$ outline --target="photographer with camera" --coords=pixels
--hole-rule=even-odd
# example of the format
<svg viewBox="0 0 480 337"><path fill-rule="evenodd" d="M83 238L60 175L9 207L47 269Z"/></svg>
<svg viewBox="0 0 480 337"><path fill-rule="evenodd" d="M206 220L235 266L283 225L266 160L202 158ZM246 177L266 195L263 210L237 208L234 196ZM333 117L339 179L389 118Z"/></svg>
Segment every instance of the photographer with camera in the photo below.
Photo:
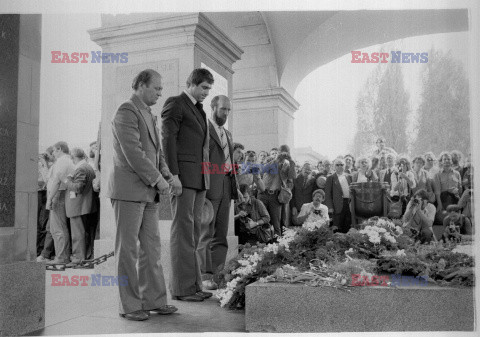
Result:
<svg viewBox="0 0 480 337"><path fill-rule="evenodd" d="M413 196L408 203L403 219L403 227L409 227L415 235L415 239L420 241L422 243L428 243L433 240L437 241L433 232L432 226L435 218L436 210L435 206L427 201L429 200L428 193L423 189L419 189Z"/></svg>
<svg viewBox="0 0 480 337"><path fill-rule="evenodd" d="M249 185L245 184L241 184L239 188L241 193L243 196L243 201L235 201L235 213L234 217L235 223L235 235L237 235L239 240L239 244L243 244L247 243L256 244L257 242L268 243L272 241L274 232L273 231L273 226L270 225L270 216L265 206L262 202L251 195L251 189Z"/></svg>

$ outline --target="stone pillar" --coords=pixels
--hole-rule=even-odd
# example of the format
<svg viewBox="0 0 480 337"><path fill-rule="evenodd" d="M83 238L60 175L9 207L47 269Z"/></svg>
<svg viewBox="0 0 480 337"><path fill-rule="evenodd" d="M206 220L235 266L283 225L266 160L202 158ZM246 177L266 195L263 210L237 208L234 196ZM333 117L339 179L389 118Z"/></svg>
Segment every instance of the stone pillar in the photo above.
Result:
<svg viewBox="0 0 480 337"><path fill-rule="evenodd" d="M0 15L0 234L0 335L20 335L43 328L45 323L45 265L36 261L38 149L39 123L41 36L41 15Z"/></svg>
<svg viewBox="0 0 480 337"><path fill-rule="evenodd" d="M258 152L262 150L268 151L272 148L284 144L289 145L293 154L293 140L294 131L293 124L294 118L293 114L299 107L299 103L282 87L269 87L271 88L243 90L235 90L233 96L233 106L234 114L232 114L233 133L236 141L244 145L246 149Z"/></svg>
<svg viewBox="0 0 480 337"><path fill-rule="evenodd" d="M89 32L92 40L102 47L103 52L120 53L128 53L128 63L103 64L102 115L102 169L100 239L96 241L95 256L113 251L115 232L115 226L111 202L102 194L105 190L112 165L112 144L111 119L120 104L129 98L132 93L131 84L134 77L139 71L148 68L156 69L163 77L163 96L152 109L153 114L159 115L166 99L171 96L180 94L186 88L186 79L194 68L206 67L213 71L215 83L210 95L214 96L216 92L231 96L232 88L232 64L240 58L242 51L237 45L201 13L183 13L169 14L154 13L154 14L102 15L102 27ZM172 217L169 202L166 198L162 198L160 216L160 229L162 241L162 263L167 277L170 269L169 242L171 221ZM112 269L113 261L109 258L110 263L99 265L98 270ZM236 249L237 238L233 236L229 240L232 251ZM233 219L232 217L230 234L233 235ZM217 83L222 83L223 88L219 89ZM207 101L204 108L208 114Z"/></svg>

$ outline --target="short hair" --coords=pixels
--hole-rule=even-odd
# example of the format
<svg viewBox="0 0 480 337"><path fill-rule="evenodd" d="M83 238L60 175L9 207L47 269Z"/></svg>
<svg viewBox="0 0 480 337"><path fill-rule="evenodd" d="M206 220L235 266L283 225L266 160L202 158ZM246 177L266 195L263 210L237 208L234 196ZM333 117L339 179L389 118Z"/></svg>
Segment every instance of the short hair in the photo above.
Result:
<svg viewBox="0 0 480 337"><path fill-rule="evenodd" d="M338 162L340 162L345 165L345 160L343 158L339 157L338 157L334 159L333 163L334 165Z"/></svg>
<svg viewBox="0 0 480 337"><path fill-rule="evenodd" d="M355 159L353 155L351 154L345 154L347 155L343 156L343 159L347 159L345 158L350 157L351 158L353 163L355 162Z"/></svg>
<svg viewBox="0 0 480 337"><path fill-rule="evenodd" d="M421 161L423 166L424 164L425 166L425 162L426 163L424 158L421 156L417 156L413 159L412 163L415 163L417 161Z"/></svg>
<svg viewBox="0 0 480 337"><path fill-rule="evenodd" d="M76 147L71 150L71 154L73 158L74 157L81 159L84 159L86 157L85 153L83 149L79 148Z"/></svg>
<svg viewBox="0 0 480 337"><path fill-rule="evenodd" d="M218 95L214 97L213 97L211 101L211 104L210 105L213 110L216 106L217 106L220 99L220 98L229 99L227 96L223 95Z"/></svg>
<svg viewBox="0 0 480 337"><path fill-rule="evenodd" d="M139 89L140 83L144 83L147 87L149 86L151 81L154 76L161 76L158 72L152 69L146 69L142 71L141 71L134 79L132 83L132 88L135 90Z"/></svg>
<svg viewBox="0 0 480 337"><path fill-rule="evenodd" d="M429 156L435 161L437 159L434 153L430 151L429 151L425 153L424 155L425 159L428 155Z"/></svg>
<svg viewBox="0 0 480 337"><path fill-rule="evenodd" d="M452 158L451 153L447 151L444 151L440 153L439 158L439 162L443 162L443 157L447 155L451 158L450 159Z"/></svg>
<svg viewBox="0 0 480 337"><path fill-rule="evenodd" d="M407 156L403 155L404 156L399 156L397 160L398 165L400 165L402 161L404 162L407 167L407 170L410 170L411 168L411 164L409 158Z"/></svg>
<svg viewBox="0 0 480 337"><path fill-rule="evenodd" d="M97 143L97 141L94 141L90 143L89 145L91 148L92 145L96 145Z"/></svg>
<svg viewBox="0 0 480 337"><path fill-rule="evenodd" d="M242 150L244 150L244 146L242 144L238 143L235 143L234 141L233 147L234 151L239 148Z"/></svg>
<svg viewBox="0 0 480 337"><path fill-rule="evenodd" d="M459 162L463 157L464 159L463 153L461 151L457 150L452 150L450 153L451 156L453 157L454 154L458 156L457 157L459 158Z"/></svg>
<svg viewBox="0 0 480 337"><path fill-rule="evenodd" d="M311 166L311 163L307 161L303 163L302 168L302 169L308 165Z"/></svg>
<svg viewBox="0 0 480 337"><path fill-rule="evenodd" d="M414 193L414 197L419 197L423 200L429 200L429 197L427 191L424 189L420 189L418 190Z"/></svg>
<svg viewBox="0 0 480 337"><path fill-rule="evenodd" d="M193 85L197 86L203 82L208 82L206 83L213 84L214 80L213 76L209 70L202 68L196 68L198 69L194 69L187 79L186 83L188 88L192 85Z"/></svg>
<svg viewBox="0 0 480 337"><path fill-rule="evenodd" d="M269 151L274 151L272 150L278 151L279 149L275 147L274 147Z"/></svg>
<svg viewBox="0 0 480 337"><path fill-rule="evenodd" d="M50 146L44 151L50 155L54 154L53 153L54 147L52 146Z"/></svg>
<svg viewBox="0 0 480 337"><path fill-rule="evenodd" d="M395 153L391 152L387 152L385 155L385 159L389 158L387 157L393 157L391 158L395 161L397 157L397 155Z"/></svg>
<svg viewBox="0 0 480 337"><path fill-rule="evenodd" d="M67 143L63 141L58 141L60 142L55 143L53 147L57 149L60 149L63 153L68 154L69 154L69 148Z"/></svg>
<svg viewBox="0 0 480 337"><path fill-rule="evenodd" d="M240 192L243 194L247 192L250 193L251 190L250 185L246 184L240 184L239 187Z"/></svg>
<svg viewBox="0 0 480 337"><path fill-rule="evenodd" d="M286 152L290 154L290 150L289 146L284 144L285 145L281 145L278 150L280 151L278 152Z"/></svg>
<svg viewBox="0 0 480 337"><path fill-rule="evenodd" d="M268 153L266 151L262 150L263 151L259 151L259 155L263 153L267 156L268 156Z"/></svg>
<svg viewBox="0 0 480 337"><path fill-rule="evenodd" d="M461 210L461 209L458 205L454 204L452 204L446 207L446 209L447 212L457 212Z"/></svg>
<svg viewBox="0 0 480 337"><path fill-rule="evenodd" d="M368 161L367 162L367 166L369 167L371 166L371 162L370 158L366 157L368 156L363 155L361 156L359 156L356 161L355 166L356 168L360 168L361 162L364 160Z"/></svg>
<svg viewBox="0 0 480 337"><path fill-rule="evenodd" d="M321 189L317 189L312 193L312 197L316 196L314 195L318 193L321 194L324 199L325 199L325 192Z"/></svg>

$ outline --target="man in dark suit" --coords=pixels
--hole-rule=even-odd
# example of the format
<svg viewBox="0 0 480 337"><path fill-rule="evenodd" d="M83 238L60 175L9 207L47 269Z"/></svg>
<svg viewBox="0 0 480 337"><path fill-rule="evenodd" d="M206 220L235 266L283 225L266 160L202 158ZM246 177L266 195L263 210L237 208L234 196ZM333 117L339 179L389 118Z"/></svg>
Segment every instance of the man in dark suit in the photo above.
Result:
<svg viewBox="0 0 480 337"><path fill-rule="evenodd" d="M296 221L298 213L301 209L302 205L309 203L313 201L312 195L314 190L317 189L315 176L312 173L311 164L307 162L302 166L301 173L297 175L293 182L292 197L290 203L292 218L292 222L296 225L302 225Z"/></svg>
<svg viewBox="0 0 480 337"><path fill-rule="evenodd" d="M175 180L181 187L181 192L171 196L171 202L173 217L170 240L171 264L170 291L173 299L188 301L202 301L206 298L211 297L211 293L202 291L202 283L200 269L200 263L197 252L201 228L201 214L205 202L206 190L209 189L210 175L202 173L202 163L209 162L209 131L205 113L203 109L202 103L207 96L214 81L212 74L206 69L199 68L194 70L187 80L187 89L178 96L168 98L164 105L162 112L162 146L165 152L165 158Z"/></svg>
<svg viewBox="0 0 480 337"><path fill-rule="evenodd" d="M151 311L162 315L174 313L178 309L167 304L166 289L160 258L159 207L159 193L167 194L169 189L178 190L179 186L174 180L166 164L162 151L155 119L151 112L150 106L155 105L163 89L161 75L154 70L148 69L139 73L132 83L134 93L130 100L120 106L112 121L113 143L113 167L107 188L106 196L111 198L117 227L115 242L115 255L118 277L127 277L127 284L119 284L120 316L132 320L147 320Z"/></svg>
<svg viewBox="0 0 480 337"><path fill-rule="evenodd" d="M351 226L350 197L349 185L350 185L352 181L351 176L344 173L344 168L345 164L343 159L337 158L334 162L335 173L334 173L327 177L325 189L325 203L329 210L329 213L333 213L333 226L337 228L338 232L347 233Z"/></svg>
<svg viewBox="0 0 480 337"><path fill-rule="evenodd" d="M228 97L221 95L213 98L211 102L211 107L213 112L212 119L208 120L210 137L209 148L209 157L210 161L208 167L204 167L205 174L210 174L210 189L207 191L206 198L211 201L214 211L214 215L213 219L209 225L202 228L198 250L200 262L200 267L202 275L202 285L207 290L212 290L217 288L216 284L213 280L213 274L220 268L224 266L228 249L227 235L231 200L238 198L236 179L233 164L233 143L231 133L227 130L224 127L231 109L230 101Z"/></svg>
<svg viewBox="0 0 480 337"><path fill-rule="evenodd" d="M95 173L92 167L87 163L85 154L83 150L79 148L73 148L71 153L75 167L74 173L68 176L64 182L67 188L65 199L65 205L67 217L70 218L72 245L72 254L74 257L68 266L73 267L86 258L86 229L89 224L91 214L97 212L97 205L94 203L92 182L95 177Z"/></svg>

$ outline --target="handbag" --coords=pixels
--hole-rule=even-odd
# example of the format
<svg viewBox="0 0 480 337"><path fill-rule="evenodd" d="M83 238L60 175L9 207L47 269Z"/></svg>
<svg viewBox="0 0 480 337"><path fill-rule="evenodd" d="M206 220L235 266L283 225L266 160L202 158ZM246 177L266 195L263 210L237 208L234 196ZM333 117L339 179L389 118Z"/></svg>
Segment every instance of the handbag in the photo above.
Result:
<svg viewBox="0 0 480 337"><path fill-rule="evenodd" d="M256 236L259 242L264 243L268 243L272 241L274 236L274 230L272 225L268 223L255 227L254 228L250 230L251 234L252 234Z"/></svg>
<svg viewBox="0 0 480 337"><path fill-rule="evenodd" d="M282 183L281 188L279 194L277 198L278 198L279 203L284 204L288 204L292 198L292 193L290 189L286 186L286 184L285 180L281 177L281 181Z"/></svg>
<svg viewBox="0 0 480 337"><path fill-rule="evenodd" d="M401 218L403 209L403 202L401 198L397 201L395 202L389 197L386 198L390 201L389 210L387 216L390 218Z"/></svg>

